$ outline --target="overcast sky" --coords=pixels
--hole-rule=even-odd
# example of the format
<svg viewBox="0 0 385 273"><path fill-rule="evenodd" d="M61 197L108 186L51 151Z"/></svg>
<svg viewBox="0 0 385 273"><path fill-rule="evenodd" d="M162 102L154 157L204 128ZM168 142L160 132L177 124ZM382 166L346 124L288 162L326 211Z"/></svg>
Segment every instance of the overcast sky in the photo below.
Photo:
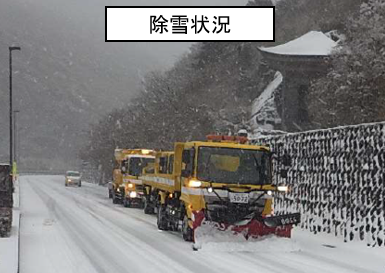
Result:
<svg viewBox="0 0 385 273"><path fill-rule="evenodd" d="M87 122L95 122L97 118L115 108L124 107L138 91L144 75L152 70L167 69L189 48L190 43L105 43L105 6L110 5L218 5L245 5L248 0L94 0L0 0L0 89L0 112L0 128L8 126L6 102L7 94L3 92L8 83L7 57L8 58L8 45L21 45L22 52L15 54L14 65L25 77L15 77L14 87L15 91L14 96L15 109L23 102L22 114L19 119L20 128L24 128L30 139L24 138L24 142L31 156L40 156L56 148L56 139L64 140L69 143L80 141L70 134L76 134L81 126L85 126ZM86 108L87 117L75 120L68 116L63 115L55 109L64 109L76 102L80 95L91 106ZM64 126L66 118L70 118L72 129L66 130ZM8 138L6 132L0 132L0 140ZM0 160L2 151L6 146L0 141ZM71 148L67 153L77 154L76 148ZM52 100L43 106L38 104L46 100ZM36 154L28 147L35 147ZM45 125L46 131L40 129ZM46 141L47 137L52 142Z"/></svg>
<svg viewBox="0 0 385 273"><path fill-rule="evenodd" d="M98 14L103 17L103 24L104 22L104 9L101 9L102 13L96 11L106 5L121 5L130 6L130 5L163 6L169 5L180 6L245 6L248 0L108 0L82 0L86 2L92 3L89 7L91 13ZM152 57L148 59L153 63L153 56L155 59L154 66L158 67L163 65L169 66L182 54L187 51L191 43L149 43L145 44L141 43L134 47ZM135 45L126 44L121 46L123 47L130 48ZM70 2L76 2L80 0L70 0ZM155 58L154 53L159 53Z"/></svg>

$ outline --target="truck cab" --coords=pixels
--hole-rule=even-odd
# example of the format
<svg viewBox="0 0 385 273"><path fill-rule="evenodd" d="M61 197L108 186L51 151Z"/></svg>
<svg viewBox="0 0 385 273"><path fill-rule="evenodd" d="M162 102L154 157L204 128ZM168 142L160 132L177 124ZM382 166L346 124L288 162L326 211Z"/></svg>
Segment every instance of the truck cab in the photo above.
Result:
<svg viewBox="0 0 385 273"><path fill-rule="evenodd" d="M113 173L113 180L111 190L109 188L109 195L112 194L113 203L120 203L127 207L134 206L142 206L142 201L143 189L141 181L138 177L141 175L143 169L150 163L154 161L155 155L154 157L155 152L153 150L145 149L115 149L115 167Z"/></svg>
<svg viewBox="0 0 385 273"><path fill-rule="evenodd" d="M123 170L122 170L124 190L123 195L123 205L126 207L134 207L132 206L143 207L143 188L142 181L139 177L142 173L143 169L147 167L149 164L154 163L155 158L153 150L140 149L127 156L123 163Z"/></svg>

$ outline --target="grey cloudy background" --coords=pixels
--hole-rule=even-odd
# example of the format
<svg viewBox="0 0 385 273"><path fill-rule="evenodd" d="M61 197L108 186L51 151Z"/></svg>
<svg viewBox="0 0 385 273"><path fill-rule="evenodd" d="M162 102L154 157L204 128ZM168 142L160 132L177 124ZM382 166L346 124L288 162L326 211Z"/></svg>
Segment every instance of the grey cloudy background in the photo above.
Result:
<svg viewBox="0 0 385 273"><path fill-rule="evenodd" d="M150 70L168 69L183 53L188 52L189 43L105 43L105 5L245 5L248 0L196 0L192 1L180 0L152 0L134 1L112 0L0 0L0 161L7 161L9 146L8 85L8 45L20 45L23 51L14 53L14 109L20 109L18 121L21 161L23 167L34 168L52 168L61 169L67 166L80 165L76 161L79 149L84 145L87 138L84 133L89 129L89 125L98 121L100 117L116 108L125 107L136 94L142 78Z"/></svg>
<svg viewBox="0 0 385 273"><path fill-rule="evenodd" d="M248 0L160 0L125 1L121 0L108 1L102 0L87 0L77 4L79 1L71 0L66 3L70 13L81 15L84 24L91 23L87 31L93 27L96 34L100 34L100 29L104 29L104 5L127 5L160 6L174 5L177 6L217 6L236 5L245 6ZM146 57L142 59L143 63L143 68L148 69L162 67L171 65L179 55L187 50L190 44L191 43L127 43L125 44L109 44L105 46L112 50L122 50L122 53L132 54L133 51L139 54L143 53ZM83 13L89 14L86 16L82 16ZM98 30L94 27L99 25ZM62 2L64 1L56 0L56 2ZM104 39L104 35L100 38Z"/></svg>
<svg viewBox="0 0 385 273"><path fill-rule="evenodd" d="M47 42L47 47L51 46L54 51L59 49L57 42L61 40L70 41L76 51L81 52L86 51L86 55L94 55L95 59L102 58L105 63L109 63L116 74L123 74L125 78L125 85L136 86L142 75L149 70L166 68L172 65L179 56L188 50L190 43L104 43L104 5L144 5L148 6L173 5L183 6L194 5L211 5L215 6L236 5L244 6L248 0L165 0L161 1L157 0L128 1L120 0L107 1L101 0L0 0L0 24L0 33L9 26L10 30L19 33L19 35L13 35L12 40L5 42L19 44L23 42L23 36L38 31L33 38ZM0 51L6 51L7 47L0 44ZM118 107L122 100L116 100Z"/></svg>

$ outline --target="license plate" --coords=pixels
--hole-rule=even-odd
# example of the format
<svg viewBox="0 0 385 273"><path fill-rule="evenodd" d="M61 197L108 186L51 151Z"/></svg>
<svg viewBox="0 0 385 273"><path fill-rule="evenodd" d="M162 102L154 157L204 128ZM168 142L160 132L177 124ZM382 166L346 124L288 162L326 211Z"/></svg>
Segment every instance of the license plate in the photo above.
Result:
<svg viewBox="0 0 385 273"><path fill-rule="evenodd" d="M230 192L229 194L229 198L231 203L248 203L249 201L249 194L247 193L234 193Z"/></svg>

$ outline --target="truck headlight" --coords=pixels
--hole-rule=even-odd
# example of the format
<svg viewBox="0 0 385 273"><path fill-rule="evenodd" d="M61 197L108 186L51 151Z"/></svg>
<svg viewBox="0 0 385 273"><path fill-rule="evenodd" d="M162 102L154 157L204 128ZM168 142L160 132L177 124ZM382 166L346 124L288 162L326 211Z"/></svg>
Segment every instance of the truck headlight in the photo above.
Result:
<svg viewBox="0 0 385 273"><path fill-rule="evenodd" d="M188 186L191 187L199 187L203 184L201 183L203 182L196 180L193 179L189 181Z"/></svg>
<svg viewBox="0 0 385 273"><path fill-rule="evenodd" d="M288 186L282 185L281 185L277 187L278 191L283 192L288 192Z"/></svg>
<svg viewBox="0 0 385 273"><path fill-rule="evenodd" d="M136 198L137 196L137 194L134 190L132 193L131 191L129 195L130 197L131 198Z"/></svg>

